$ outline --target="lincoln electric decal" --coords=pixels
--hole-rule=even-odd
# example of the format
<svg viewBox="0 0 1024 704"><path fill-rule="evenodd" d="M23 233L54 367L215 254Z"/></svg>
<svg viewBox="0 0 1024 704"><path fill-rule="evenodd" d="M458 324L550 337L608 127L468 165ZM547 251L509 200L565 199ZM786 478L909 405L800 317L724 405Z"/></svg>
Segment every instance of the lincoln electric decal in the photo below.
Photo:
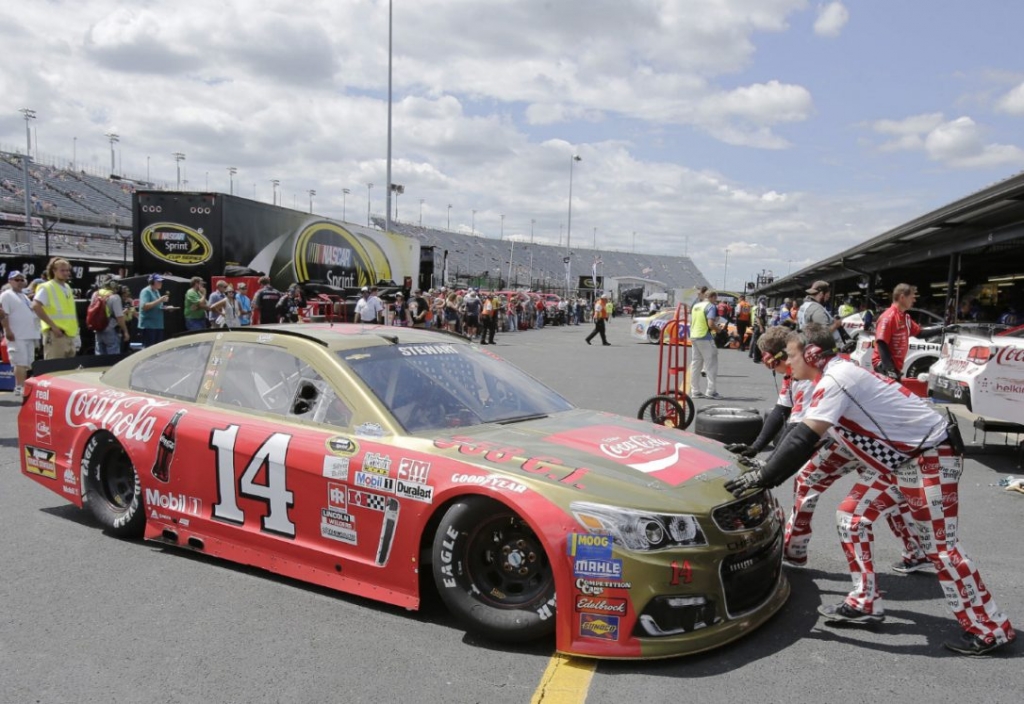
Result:
<svg viewBox="0 0 1024 704"><path fill-rule="evenodd" d="M202 232L182 225L168 222L158 222L150 225L143 230L140 236L142 247L156 258L169 263L186 266L198 266L210 260L213 249L210 241Z"/></svg>

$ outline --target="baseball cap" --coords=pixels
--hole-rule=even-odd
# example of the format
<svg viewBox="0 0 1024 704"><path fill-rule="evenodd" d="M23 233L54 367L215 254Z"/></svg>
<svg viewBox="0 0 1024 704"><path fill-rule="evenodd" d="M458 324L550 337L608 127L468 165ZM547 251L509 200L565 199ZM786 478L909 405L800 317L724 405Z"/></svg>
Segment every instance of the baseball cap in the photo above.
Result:
<svg viewBox="0 0 1024 704"><path fill-rule="evenodd" d="M16 278L25 278L24 274L20 271L15 270L10 272L8 276L8 281Z"/></svg>
<svg viewBox="0 0 1024 704"><path fill-rule="evenodd" d="M395 293L395 297L397 298L399 297L404 298L404 294L400 291Z"/></svg>
<svg viewBox="0 0 1024 704"><path fill-rule="evenodd" d="M162 276L158 274L151 274L148 278L149 283L159 282L164 280Z"/></svg>
<svg viewBox="0 0 1024 704"><path fill-rule="evenodd" d="M830 284L827 282L819 280L814 282L808 290L807 288L806 293L813 295L819 293L825 293L830 291Z"/></svg>
<svg viewBox="0 0 1024 704"><path fill-rule="evenodd" d="M369 292L369 288L367 286L363 286L361 289L361 292Z"/></svg>

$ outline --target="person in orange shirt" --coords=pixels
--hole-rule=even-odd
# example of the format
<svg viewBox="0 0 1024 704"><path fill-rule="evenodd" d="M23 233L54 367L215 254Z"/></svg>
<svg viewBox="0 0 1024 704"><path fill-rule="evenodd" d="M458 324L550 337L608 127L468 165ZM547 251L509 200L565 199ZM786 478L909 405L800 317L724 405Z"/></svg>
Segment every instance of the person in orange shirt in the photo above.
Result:
<svg viewBox="0 0 1024 704"><path fill-rule="evenodd" d="M585 340L589 346L595 336L600 335L603 346L611 346L606 337L606 321L608 317L608 300L606 294L602 293L598 299L594 306L594 330L589 334Z"/></svg>

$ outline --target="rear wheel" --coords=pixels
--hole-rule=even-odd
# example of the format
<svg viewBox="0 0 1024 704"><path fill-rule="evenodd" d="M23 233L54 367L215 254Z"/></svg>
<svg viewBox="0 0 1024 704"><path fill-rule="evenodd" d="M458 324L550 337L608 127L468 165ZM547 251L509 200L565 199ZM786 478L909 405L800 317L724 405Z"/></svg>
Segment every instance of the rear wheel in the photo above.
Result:
<svg viewBox="0 0 1024 704"><path fill-rule="evenodd" d="M552 567L539 538L523 519L507 506L483 497L467 497L452 505L444 515L435 536L432 550L434 578L442 600L468 630L493 640L505 642L525 642L550 635L555 629L555 586Z"/></svg>
<svg viewBox="0 0 1024 704"><path fill-rule="evenodd" d="M649 343L656 344L660 342L662 332L662 328L652 325L647 328L647 338Z"/></svg>
<svg viewBox="0 0 1024 704"><path fill-rule="evenodd" d="M101 432L93 435L87 442L82 457L86 503L93 516L109 532L119 537L130 538L141 537L145 526L145 514L142 504L140 479L126 451L112 435Z"/></svg>
<svg viewBox="0 0 1024 704"><path fill-rule="evenodd" d="M937 358L928 357L922 358L912 363L904 376L906 378L913 379L917 379L919 375L927 373L934 364L938 361Z"/></svg>

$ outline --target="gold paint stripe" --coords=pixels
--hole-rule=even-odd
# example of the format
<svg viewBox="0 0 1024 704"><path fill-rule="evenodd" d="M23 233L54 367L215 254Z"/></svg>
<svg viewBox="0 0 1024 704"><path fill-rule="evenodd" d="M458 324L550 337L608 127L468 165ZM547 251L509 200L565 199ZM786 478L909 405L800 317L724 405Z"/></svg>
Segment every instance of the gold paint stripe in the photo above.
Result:
<svg viewBox="0 0 1024 704"><path fill-rule="evenodd" d="M531 704L583 704L586 699L592 677L597 664L595 659L574 658L556 653L551 659L531 700Z"/></svg>

